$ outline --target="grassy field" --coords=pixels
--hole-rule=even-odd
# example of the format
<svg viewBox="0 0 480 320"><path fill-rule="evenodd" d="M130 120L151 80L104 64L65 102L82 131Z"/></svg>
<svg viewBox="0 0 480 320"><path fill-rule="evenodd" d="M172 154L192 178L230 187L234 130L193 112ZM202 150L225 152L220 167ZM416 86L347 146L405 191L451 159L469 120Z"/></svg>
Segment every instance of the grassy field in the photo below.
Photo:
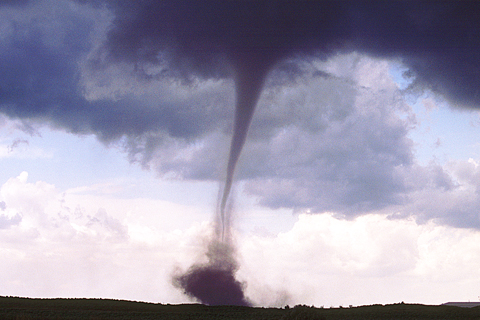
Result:
<svg viewBox="0 0 480 320"><path fill-rule="evenodd" d="M197 304L167 305L119 300L99 299L35 299L12 297L0 297L0 319L28 320L34 319L124 319L259 319L305 320L316 319L332 320L337 319L347 319L351 320L374 319L480 319L480 307L472 308L464 308L449 306L429 306L414 304L377 305L346 308L316 308L304 306L296 306L288 309L240 307L232 306L208 306Z"/></svg>

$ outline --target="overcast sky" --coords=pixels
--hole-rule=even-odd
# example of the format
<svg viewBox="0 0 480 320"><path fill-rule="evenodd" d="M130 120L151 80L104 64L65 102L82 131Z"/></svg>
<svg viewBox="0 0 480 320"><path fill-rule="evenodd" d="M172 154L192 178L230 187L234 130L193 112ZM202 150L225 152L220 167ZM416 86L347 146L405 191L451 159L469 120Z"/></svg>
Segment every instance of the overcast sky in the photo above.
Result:
<svg viewBox="0 0 480 320"><path fill-rule="evenodd" d="M277 306L301 304L330 306L406 302L436 304L451 301L477 301L480 294L480 136L479 53L480 25L469 13L480 11L480 7L448 3L434 6L368 5L323 6L318 2L291 15L291 5L277 6L273 0L256 9L209 5L210 11L195 3L167 1L160 7L152 1L124 2L112 1L34 0L30 1L0 1L0 273L0 295L39 297L98 297L174 303L193 301L172 285L172 276L204 257L227 160L235 110L235 73L247 62L270 67L237 169L232 197L234 237L239 261L238 279L246 284L246 296L258 306ZM258 50L267 57L244 58L243 53Z"/></svg>

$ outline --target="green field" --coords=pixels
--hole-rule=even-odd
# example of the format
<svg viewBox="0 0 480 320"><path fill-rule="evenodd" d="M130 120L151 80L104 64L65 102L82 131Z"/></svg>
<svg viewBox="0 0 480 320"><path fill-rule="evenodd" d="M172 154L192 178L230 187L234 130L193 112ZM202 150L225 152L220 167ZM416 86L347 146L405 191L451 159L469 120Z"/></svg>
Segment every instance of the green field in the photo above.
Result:
<svg viewBox="0 0 480 320"><path fill-rule="evenodd" d="M13 319L17 320L24 319L128 319L262 319L304 320L315 319L405 319L480 319L480 307L470 308L464 308L449 306L431 306L412 304L377 305L346 308L316 308L304 306L296 306L288 309L227 306L208 306L197 304L168 305L118 300L100 299L36 299L12 297L0 297L0 319L5 320Z"/></svg>

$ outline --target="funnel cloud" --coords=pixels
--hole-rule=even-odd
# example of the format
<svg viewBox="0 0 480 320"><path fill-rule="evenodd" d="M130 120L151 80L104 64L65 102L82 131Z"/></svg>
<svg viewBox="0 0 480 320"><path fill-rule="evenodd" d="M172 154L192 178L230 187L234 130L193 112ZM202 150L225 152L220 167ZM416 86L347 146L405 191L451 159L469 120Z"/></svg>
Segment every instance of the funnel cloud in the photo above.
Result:
<svg viewBox="0 0 480 320"><path fill-rule="evenodd" d="M236 92L236 99L234 127L226 173L226 179L220 206L220 210L222 229L222 239L225 239L226 213L226 205L233 181L236 164L239 158L247 136L248 131L262 88L268 69L268 64L266 63L258 68L251 67L260 65L252 61L248 63L242 68L237 68L237 72L235 80Z"/></svg>

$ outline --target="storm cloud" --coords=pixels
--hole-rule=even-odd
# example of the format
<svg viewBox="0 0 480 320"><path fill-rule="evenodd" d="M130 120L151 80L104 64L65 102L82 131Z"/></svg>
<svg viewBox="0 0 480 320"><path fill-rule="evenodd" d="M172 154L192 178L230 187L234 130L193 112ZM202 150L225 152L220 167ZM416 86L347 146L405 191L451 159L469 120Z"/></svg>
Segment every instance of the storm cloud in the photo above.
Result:
<svg viewBox="0 0 480 320"><path fill-rule="evenodd" d="M123 135L136 136L162 129L174 137L194 137L212 129L208 119L213 115L204 113L216 104L212 100L199 105L188 99L168 103L168 97L153 105L127 94L121 95L114 101L85 90L85 85L95 80L82 78L82 67L88 55L88 66L109 68L113 62L130 64L122 72L132 71L149 79L162 80L169 84L178 79L184 84L196 86L199 79L222 79L234 77L234 69L251 68L272 69L288 58L297 62L314 57L324 60L337 54L353 52L364 53L373 57L399 59L407 66L416 85L436 91L458 106L478 107L479 68L478 47L480 27L477 17L480 7L476 2L400 2L262 1L248 2L150 1L105 1L103 6L87 1L61 1L55 4L49 1L24 1L21 6L12 6L10 1L2 1L2 47L1 112L15 118L46 121L75 133L94 133L106 140L117 139ZM97 92L112 84L112 79L97 79ZM120 92L119 87L110 87L111 91ZM221 104L220 109L227 106L229 102ZM179 117L184 111L188 116Z"/></svg>
<svg viewBox="0 0 480 320"><path fill-rule="evenodd" d="M226 1L164 1L160 2L147 0L128 4L121 1L110 1L116 15L105 45L109 57L115 60L125 60L135 63L141 69L147 63L166 65L162 72L186 77L199 76L208 78L226 76L225 58L236 68L269 68L283 58L310 55L323 58L336 54L356 51L377 57L400 58L415 74L417 83L428 87L444 95L455 103L478 108L478 73L480 68L477 50L479 44L480 26L477 18L480 10L480 5L475 2L448 2L428 1L416 2L394 1L387 2L381 1Z"/></svg>
<svg viewBox="0 0 480 320"><path fill-rule="evenodd" d="M479 107L479 76L480 6L477 2L291 1L56 1L39 0L13 5L12 1L1 1L0 112L10 118L21 120L26 128L44 125L76 134L94 134L105 144L121 144L132 161L154 169L160 174L186 179L223 180L234 116L235 86L239 72L246 69L261 73L263 85L236 176L245 182L245 190L266 206L309 209L313 212L333 210L349 216L386 208L398 208L394 217L403 217L411 213L457 226L478 226L478 219L474 213L478 198L473 178L477 169L472 163L451 163L449 167L421 166L416 162L409 132L416 122L403 96L406 91L417 93L432 91L453 106L474 109ZM405 67L409 87L401 92L388 75L389 60ZM440 191L450 199L449 210L436 208L429 199ZM458 194L462 194L468 205L460 206Z"/></svg>

